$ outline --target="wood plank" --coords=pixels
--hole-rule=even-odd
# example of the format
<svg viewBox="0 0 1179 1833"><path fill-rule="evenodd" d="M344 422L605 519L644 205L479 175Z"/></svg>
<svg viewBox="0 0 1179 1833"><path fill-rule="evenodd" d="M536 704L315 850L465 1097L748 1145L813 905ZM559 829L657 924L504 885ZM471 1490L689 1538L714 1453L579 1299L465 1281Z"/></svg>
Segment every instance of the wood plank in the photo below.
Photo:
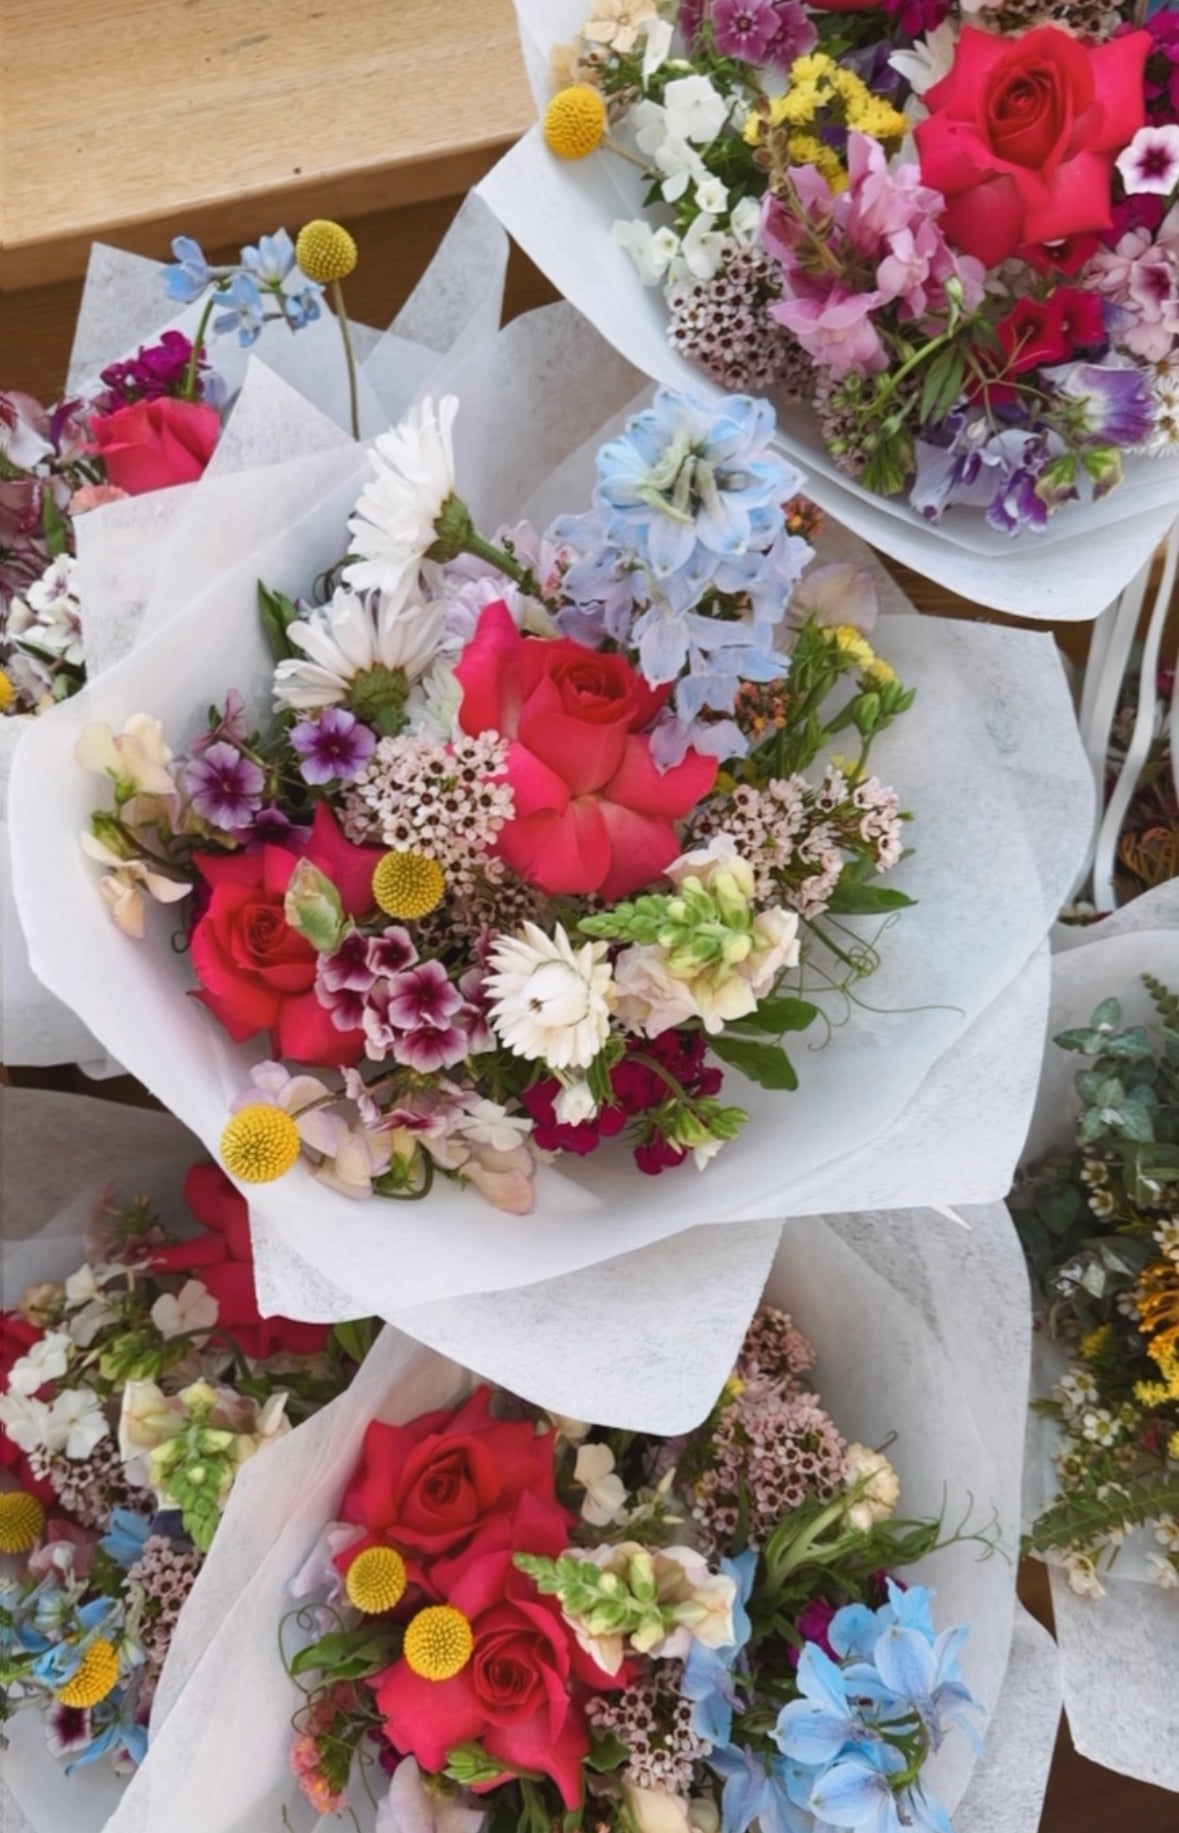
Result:
<svg viewBox="0 0 1179 1833"><path fill-rule="evenodd" d="M534 119L509 0L303 0L26 0L5 0L4 196L5 287L12 289L58 281L82 273L91 241L101 239L159 256L180 231L221 243L248 238L267 226L279 199L291 230L315 214L347 218L463 192Z"/></svg>

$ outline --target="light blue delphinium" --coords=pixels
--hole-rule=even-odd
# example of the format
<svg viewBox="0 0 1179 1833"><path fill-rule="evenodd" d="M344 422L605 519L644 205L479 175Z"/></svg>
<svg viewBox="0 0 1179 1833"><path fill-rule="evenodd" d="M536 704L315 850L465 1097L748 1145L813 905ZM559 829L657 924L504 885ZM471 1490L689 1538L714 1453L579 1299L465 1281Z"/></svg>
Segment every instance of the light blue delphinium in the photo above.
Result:
<svg viewBox="0 0 1179 1833"><path fill-rule="evenodd" d="M262 297L257 284L249 273L238 271L217 297L225 307L212 318L212 331L219 336L236 330L239 344L247 348L256 341L263 327Z"/></svg>
<svg viewBox="0 0 1179 1833"><path fill-rule="evenodd" d="M904 1756L890 1745L855 1751L825 1769L814 1781L807 1805L823 1824L837 1828L855 1829L855 1833L952 1833L950 1820L942 1804L929 1794L918 1781L896 1789L894 1781L906 1768Z"/></svg>
<svg viewBox="0 0 1179 1833"><path fill-rule="evenodd" d="M736 1588L732 1609L734 1641L714 1650L693 1639L684 1666L680 1692L692 1703L691 1728L696 1735L714 1746L728 1746L731 1737L733 1710L739 1698L733 1676L735 1667L750 1637L751 1625L747 1608L757 1570L758 1554L755 1549L748 1549L735 1558L722 1558L720 1572L734 1581Z"/></svg>
<svg viewBox="0 0 1179 1833"><path fill-rule="evenodd" d="M881 1732L863 1716L864 1680L868 1671L864 1664L857 1664L847 1673L816 1644L807 1642L800 1658L796 1676L801 1698L788 1702L779 1715L774 1737L784 1756L813 1769L833 1763L844 1753L863 1744L881 1741Z"/></svg>
<svg viewBox="0 0 1179 1833"><path fill-rule="evenodd" d="M746 1749L729 1746L713 1750L708 1760L711 1768L723 1778L721 1802L721 1833L745 1833L755 1822L761 1833L818 1833L811 1815L792 1800L784 1777L775 1763L767 1770L753 1753Z"/></svg>
<svg viewBox="0 0 1179 1833"><path fill-rule="evenodd" d="M280 286L295 267L295 251L293 242L285 229L281 228L271 235L262 235L256 245L245 245L241 251L241 265L262 286Z"/></svg>
<svg viewBox="0 0 1179 1833"><path fill-rule="evenodd" d="M164 272L165 290L170 299L183 304L193 303L206 289L212 280L212 272L200 246L192 237L180 236L173 240L172 247L175 263L166 267Z"/></svg>
<svg viewBox="0 0 1179 1833"><path fill-rule="evenodd" d="M667 389L658 390L652 407L634 417L620 436L606 443L598 452L595 502L607 510L609 540L621 550L634 552L661 582L688 571L707 579L720 561L770 546L783 526L782 504L798 488L798 473L769 448L776 422L770 404L745 396L729 396L710 406Z"/></svg>
<svg viewBox="0 0 1179 1833"><path fill-rule="evenodd" d="M322 288L310 280L304 280L300 284L282 294L281 299L284 315L292 330L297 330L319 318L321 313L320 300Z"/></svg>
<svg viewBox="0 0 1179 1833"><path fill-rule="evenodd" d="M903 1587L888 1578L888 1600L876 1610L859 1603L842 1607L832 1618L827 1631L827 1641L839 1657L870 1660L877 1640L885 1630L895 1625L919 1631L931 1645L937 1639L932 1617L933 1592L922 1586Z"/></svg>
<svg viewBox="0 0 1179 1833"><path fill-rule="evenodd" d="M890 1716L910 1714L920 1721L933 1751L939 1749L949 1725L959 1725L978 1746L978 1738L967 1714L979 1710L979 1703L961 1681L957 1655L969 1632L965 1625L946 1631L930 1644L918 1630L895 1624L885 1630L875 1644L873 1660L880 1685L879 1706Z"/></svg>
<svg viewBox="0 0 1179 1833"><path fill-rule="evenodd" d="M100 1598L73 1610L74 1631L71 1640L53 1643L41 1656L32 1669L33 1676L39 1683L56 1691L66 1685L76 1672L84 1656L94 1641L109 1634L121 1618L120 1605L111 1598Z"/></svg>
<svg viewBox="0 0 1179 1833"><path fill-rule="evenodd" d="M116 1508L112 1513L107 1534L100 1541L101 1549L120 1566L126 1570L135 1564L141 1557L145 1543L152 1532L152 1521L145 1516L123 1508Z"/></svg>

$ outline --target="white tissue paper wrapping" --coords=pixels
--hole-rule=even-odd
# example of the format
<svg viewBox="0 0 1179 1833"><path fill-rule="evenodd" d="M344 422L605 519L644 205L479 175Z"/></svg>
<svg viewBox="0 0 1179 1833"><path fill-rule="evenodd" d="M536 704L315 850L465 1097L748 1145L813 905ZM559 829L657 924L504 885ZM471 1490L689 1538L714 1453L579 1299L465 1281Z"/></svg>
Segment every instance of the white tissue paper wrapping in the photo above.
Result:
<svg viewBox="0 0 1179 1833"><path fill-rule="evenodd" d="M1013 1602L1030 1324L1021 1256L1006 1210L995 1205L969 1212L970 1232L930 1213L811 1218L807 1227L787 1225L765 1289L769 1299L788 1308L819 1350L817 1385L840 1430L871 1443L898 1432L891 1454L902 1476L902 1509L982 1526L994 1511L1004 1553L980 1560L978 1546L966 1543L933 1556L919 1575L937 1588L939 1620L972 1623L965 1659L968 1681L994 1715L986 1755L977 1766L967 1739L953 1738L936 1761L933 1783L953 1808L956 1833L1035 1833L1059 1709L1054 1651ZM149 1760L132 1782L106 1833L248 1833L277 1824L286 1805L300 1833L317 1823L297 1796L287 1765L291 1715L299 1701L277 1655L277 1624L292 1606L287 1585L336 1511L370 1417L402 1421L457 1398L466 1380L459 1363L422 1348L392 1327L385 1332L347 1394L243 1470L211 1554L181 1620L155 1707ZM547 1373L527 1389L532 1400L594 1417L595 1380L577 1374L582 1344L591 1338L592 1272L568 1276L566 1311L537 1318ZM729 1349L715 1344L706 1328L692 1331L685 1366L704 1356L710 1392L691 1370L703 1414L730 1367ZM614 1351L641 1385L647 1345L623 1310L612 1333ZM578 1341L569 1337L579 1289L587 1294ZM594 1324L610 1332L611 1314L594 1314Z"/></svg>
<svg viewBox="0 0 1179 1833"><path fill-rule="evenodd" d="M1092 618L1114 599L1164 537L1179 505L1179 465L1166 460L1128 459L1124 485L1098 505L1067 505L1052 516L1045 535L1012 540L987 528L980 511L954 509L934 528L902 502L869 494L837 469L806 410L792 409L781 418L781 441L807 472L806 491L838 520L897 560L971 600L1026 616L1055 620ZM644 215L645 178L639 169L604 150L577 162L560 160L549 151L536 124L481 183L479 190L516 241L551 281L629 360L653 379L697 392L720 392L703 371L681 358L666 340L667 311L661 288L642 285L630 255L613 241L614 222ZM515 0L526 67L540 114L554 91L548 61L554 47L573 40L588 14L588 0Z"/></svg>
<svg viewBox="0 0 1179 1833"><path fill-rule="evenodd" d="M1179 1663L1179 1591L1162 1589L1149 1578L1144 1556L1154 1543L1149 1527L1129 1534L1110 1573L1102 1573L1103 1599L1074 1593L1064 1572L1050 1565L1049 1571L1066 1706L1074 1743L1081 1754L1110 1768L1169 1789L1179 1790L1179 1746L1175 1735L1174 1690L1167 1680ZM1158 1017L1139 976L1148 973L1179 989L1179 880L1150 891L1097 924L1057 929L1048 1035L1086 1023L1100 1000L1113 996L1121 1002L1124 1023L1148 1023ZM1071 1083L1083 1060L1049 1043L1025 1159L1029 1164L1072 1143L1079 1104ZM1057 1434L1053 1422L1030 1416L1024 1506L1030 1523L1058 1490L1051 1455ZM1056 1346L1044 1345L1034 1359L1037 1391L1047 1394L1064 1367Z"/></svg>
<svg viewBox="0 0 1179 1833"><path fill-rule="evenodd" d="M337 325L326 307L320 319L294 334L283 323L268 324L248 351L231 336L215 339L210 361L235 401L202 485L196 521L197 485L184 485L119 501L79 516L74 524L88 674L94 678L129 652L142 629L152 628L185 603L194 540L198 547L209 522L233 519L241 497L234 477L301 455L307 491L356 449L351 438L345 370ZM386 334L355 325L362 432L369 438L393 423L422 389L444 385L448 372L499 327L508 241L485 205L472 197L464 203L424 277ZM93 1076L119 1071L78 1017L41 985L31 971L13 897L5 805L11 756L30 719L0 719L0 1060L12 1066L38 1066L77 1061ZM201 305L177 311L165 295L161 264L99 244L91 252L64 392L92 395L104 367L172 327L194 336ZM246 508L257 517L266 507L261 483ZM285 444L293 412L298 414L298 445Z"/></svg>
<svg viewBox="0 0 1179 1833"><path fill-rule="evenodd" d="M182 1198L183 1174L200 1154L199 1144L171 1116L70 1094L0 1087L0 1221L4 1255L0 1268L0 1309L14 1307L27 1284L68 1277L85 1260L85 1232L97 1207L113 1192L125 1199L147 1192L162 1214L178 1221L187 1215ZM63 1764L49 1755L39 1714L29 1711L6 1724L0 1821L5 1833L98 1833L121 1798L122 1785L101 1762L67 1779Z"/></svg>
<svg viewBox="0 0 1179 1833"><path fill-rule="evenodd" d="M864 1002L819 1050L799 1040L800 1092L786 1099L727 1079L753 1121L711 1172L644 1180L621 1150L543 1170L535 1216L513 1219L449 1184L420 1204L354 1203L321 1187L305 1166L251 1195L264 1306L313 1320L371 1311L402 1321L406 1308L523 1286L621 1255L696 1226L889 1204L979 1202L1003 1195L1024 1128L1044 1017L1035 959L1083 855L1093 795L1057 653L1047 636L917 618L892 615L877 640L904 679L919 688L914 710L881 739L874 764L917 815L910 836L915 853L893 877L919 901L883 939L883 967L860 989ZM20 750L12 785L17 895L35 970L143 1082L215 1150L232 1100L265 1048L234 1046L205 1010L183 997L187 969L168 944L174 915L153 911L151 940L137 945L112 928L78 839L101 787L73 764L73 743L85 723L153 711L178 748L194 735L199 711L236 685L257 708L269 701L271 668L256 614L257 579L295 595L341 554L346 518L366 473L364 451L351 445L237 473L233 517L202 515L202 501L220 487L216 473L196 486L173 540L184 543L183 586L169 565L147 610L143 643L78 697L39 719ZM527 513L533 497L554 508L554 475L565 480L564 508L588 504L595 430L630 404L637 377L567 305L531 314L443 369L463 402L456 427L459 483L484 527ZM1009 1076L963 1091L947 1052L983 1047L990 1013L1021 1040ZM297 453L308 409L293 393L287 401L286 449ZM908 1155L888 1150L886 1133L901 1122ZM968 1152L947 1120L951 1110L972 1135ZM1022 1006L1004 999L1024 976ZM940 1099L921 1099L939 1077Z"/></svg>

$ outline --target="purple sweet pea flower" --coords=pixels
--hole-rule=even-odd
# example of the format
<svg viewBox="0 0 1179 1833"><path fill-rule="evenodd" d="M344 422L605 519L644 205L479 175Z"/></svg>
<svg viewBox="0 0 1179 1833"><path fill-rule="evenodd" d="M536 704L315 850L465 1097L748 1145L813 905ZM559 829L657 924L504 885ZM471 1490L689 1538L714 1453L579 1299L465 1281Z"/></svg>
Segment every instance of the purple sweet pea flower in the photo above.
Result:
<svg viewBox="0 0 1179 1833"><path fill-rule="evenodd" d="M1082 404L1084 412L1084 433L1088 438L1122 447L1136 446L1147 438L1153 425L1154 407L1148 372L1136 365L1112 362L1104 364L1077 363L1044 371L1044 375L1062 395Z"/></svg>
<svg viewBox="0 0 1179 1833"><path fill-rule="evenodd" d="M227 742L220 741L212 745L197 759L189 763L184 772L184 784L196 813L214 826L232 833L250 826L261 806L261 793L266 779L262 769Z"/></svg>
<svg viewBox="0 0 1179 1833"><path fill-rule="evenodd" d="M300 770L305 782L321 786L334 780L345 782L355 779L375 750L376 740L373 732L359 721L353 713L341 707L326 707L316 720L301 721L290 732L291 745L301 759Z"/></svg>

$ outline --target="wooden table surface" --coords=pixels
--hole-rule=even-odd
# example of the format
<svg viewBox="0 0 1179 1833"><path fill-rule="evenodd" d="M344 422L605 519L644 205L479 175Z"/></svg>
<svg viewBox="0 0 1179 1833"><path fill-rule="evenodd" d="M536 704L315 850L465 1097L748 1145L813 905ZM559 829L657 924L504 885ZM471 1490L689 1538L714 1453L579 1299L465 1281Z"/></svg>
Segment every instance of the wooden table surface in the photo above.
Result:
<svg viewBox="0 0 1179 1833"><path fill-rule="evenodd" d="M3 288L0 294L0 383L52 399L63 377L89 244L99 238L162 259L176 233L194 234L216 255L281 224L293 231L317 213L348 221L361 245L361 266L349 284L349 305L357 321L385 325L408 294L436 247L463 193L532 119L532 106L519 61L511 0L212 0L0 0L3 7ZM1179 1833L1179 1802L1169 1793L1125 1780L1076 1756L1062 1731L1040 1833ZM517 254L509 272L508 311L514 314L554 297L543 277ZM977 608L899 568L895 570L919 609L949 616L979 616ZM76 1071L10 1072L9 1080L136 1098L127 1086L90 1084ZM1029 1568L1020 1586L1031 1609L1046 1620L1048 1595L1037 1568ZM1074 658L1084 655L1087 627L1067 626L1057 634Z"/></svg>

